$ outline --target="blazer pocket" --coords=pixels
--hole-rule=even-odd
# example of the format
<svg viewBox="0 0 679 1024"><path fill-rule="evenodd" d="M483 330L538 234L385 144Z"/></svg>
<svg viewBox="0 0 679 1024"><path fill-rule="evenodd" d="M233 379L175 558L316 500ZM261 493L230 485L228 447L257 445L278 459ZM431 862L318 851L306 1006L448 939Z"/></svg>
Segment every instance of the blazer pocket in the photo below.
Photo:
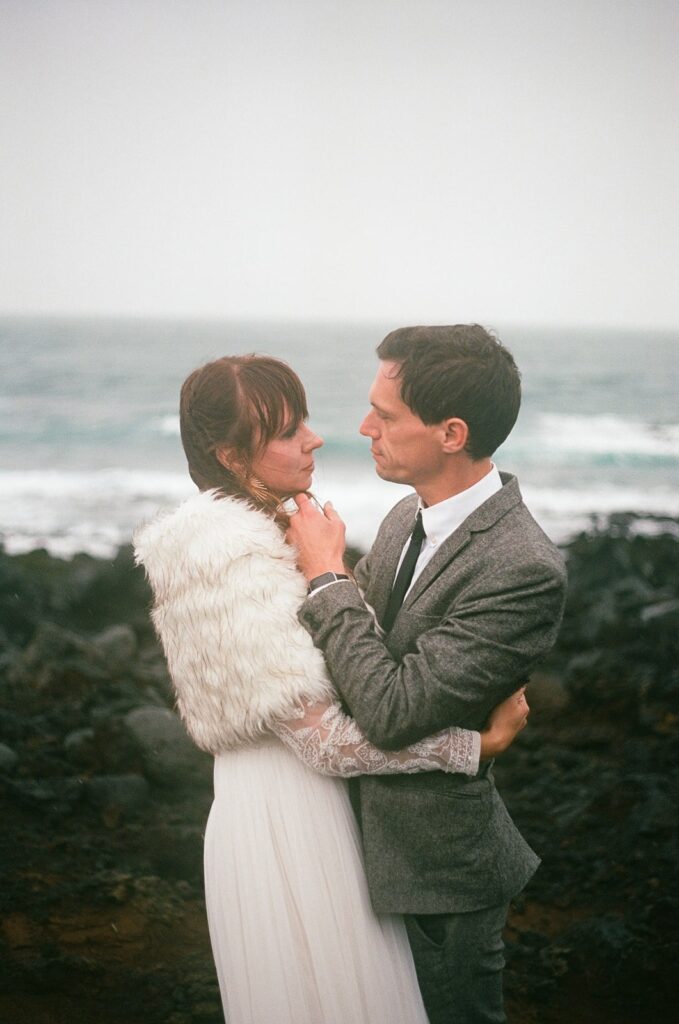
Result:
<svg viewBox="0 0 679 1024"><path fill-rule="evenodd" d="M491 817L492 805L490 790L480 791L469 791L465 789L442 791L439 796L449 818L452 837L457 840L471 840L479 838L485 830Z"/></svg>
<svg viewBox="0 0 679 1024"><path fill-rule="evenodd" d="M391 632L397 646L397 655L401 658L406 654L415 650L417 644L424 635L437 628L441 621L439 616L424 614L406 609L399 612Z"/></svg>
<svg viewBox="0 0 679 1024"><path fill-rule="evenodd" d="M446 939L445 919L448 915L409 915L406 919L406 924L409 937L414 938L416 943L429 948L437 952L441 952L445 949ZM436 918L441 918L437 922Z"/></svg>

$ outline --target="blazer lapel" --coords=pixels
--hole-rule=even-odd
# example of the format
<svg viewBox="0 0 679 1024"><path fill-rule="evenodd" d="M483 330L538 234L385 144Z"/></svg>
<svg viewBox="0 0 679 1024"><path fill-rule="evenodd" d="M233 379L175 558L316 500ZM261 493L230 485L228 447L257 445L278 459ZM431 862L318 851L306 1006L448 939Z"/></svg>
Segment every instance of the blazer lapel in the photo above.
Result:
<svg viewBox="0 0 679 1024"><path fill-rule="evenodd" d="M399 519L391 531L375 563L375 569L371 576L370 598L378 620L381 624L394 580L401 552L413 529L416 517L417 503L417 498L414 494L412 500L405 503Z"/></svg>
<svg viewBox="0 0 679 1024"><path fill-rule="evenodd" d="M474 533L486 531L496 525L512 507L520 503L522 499L516 478L512 474L501 473L503 488L493 495L477 509L447 538L416 580L405 599L403 607L410 607L417 599L452 562L471 540Z"/></svg>
<svg viewBox="0 0 679 1024"><path fill-rule="evenodd" d="M450 535L431 559L414 582L403 603L403 607L409 607L453 561L456 557L467 545L471 539L471 532L464 522L454 533Z"/></svg>

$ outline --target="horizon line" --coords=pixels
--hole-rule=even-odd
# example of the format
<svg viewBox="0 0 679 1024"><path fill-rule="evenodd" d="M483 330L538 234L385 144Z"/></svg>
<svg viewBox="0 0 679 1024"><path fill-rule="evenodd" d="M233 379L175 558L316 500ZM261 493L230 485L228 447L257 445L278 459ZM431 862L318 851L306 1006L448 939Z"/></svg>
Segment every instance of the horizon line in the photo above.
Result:
<svg viewBox="0 0 679 1024"><path fill-rule="evenodd" d="M436 317L428 320L401 318L398 322L394 316L367 314L363 316L349 315L313 314L302 316L287 314L201 313L119 312L104 311L22 310L0 310L0 320L104 321L162 323L222 323L324 325L381 325L397 323L406 326L445 324L443 319ZM570 320L543 320L527 321L509 317L486 317L484 323L490 325L487 329L492 331L495 323L502 323L504 327L528 330L567 330L582 331L593 330L637 333L647 331L662 333L672 333L679 330L679 324L600 321ZM480 323L480 320L464 320L457 323Z"/></svg>

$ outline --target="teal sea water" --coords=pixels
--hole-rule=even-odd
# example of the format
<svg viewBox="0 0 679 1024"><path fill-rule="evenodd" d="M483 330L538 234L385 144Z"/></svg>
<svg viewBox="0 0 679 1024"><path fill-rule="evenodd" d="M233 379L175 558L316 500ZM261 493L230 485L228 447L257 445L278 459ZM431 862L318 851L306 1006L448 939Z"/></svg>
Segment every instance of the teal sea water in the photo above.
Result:
<svg viewBox="0 0 679 1024"><path fill-rule="evenodd" d="M318 456L313 489L321 501L331 498L348 523L348 540L365 548L371 541L381 517L407 489L384 483L375 476L368 441L358 434L375 368L374 347L394 324L317 324L4 318L0 320L0 537L10 552L42 547L66 557L80 550L107 556L130 539L134 526L160 508L170 506L192 493L179 440L177 406L180 383L192 368L218 355L257 351L283 357L300 373L308 392L312 425L327 441ZM490 324L514 354L523 376L523 406L516 429L496 456L497 465L518 475L526 502L547 532L560 542L588 524L590 517L623 510L679 517L679 333L504 328Z"/></svg>

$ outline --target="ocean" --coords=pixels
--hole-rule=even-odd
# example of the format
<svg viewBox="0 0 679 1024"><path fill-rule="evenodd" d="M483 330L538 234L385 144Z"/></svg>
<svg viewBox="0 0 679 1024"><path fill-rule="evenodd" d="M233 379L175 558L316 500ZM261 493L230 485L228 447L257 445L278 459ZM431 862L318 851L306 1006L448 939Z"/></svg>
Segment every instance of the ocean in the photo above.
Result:
<svg viewBox="0 0 679 1024"><path fill-rule="evenodd" d="M63 558L80 551L107 558L129 540L136 525L162 508L172 506L193 492L180 445L177 409L180 384L193 367L220 355L248 352L268 353L285 359L298 371L307 388L312 427L325 438L312 488L321 502L330 498L347 522L349 543L367 548L383 515L408 489L377 479L367 441L356 430L367 409L367 393L376 368L375 346L394 324L0 318L0 538L10 554L42 547ZM500 468L518 474L526 503L547 533L561 543L590 524L593 518L626 511L660 517L679 517L679 332L517 328L489 324L514 354L523 378L523 406L515 430L494 458Z"/></svg>

